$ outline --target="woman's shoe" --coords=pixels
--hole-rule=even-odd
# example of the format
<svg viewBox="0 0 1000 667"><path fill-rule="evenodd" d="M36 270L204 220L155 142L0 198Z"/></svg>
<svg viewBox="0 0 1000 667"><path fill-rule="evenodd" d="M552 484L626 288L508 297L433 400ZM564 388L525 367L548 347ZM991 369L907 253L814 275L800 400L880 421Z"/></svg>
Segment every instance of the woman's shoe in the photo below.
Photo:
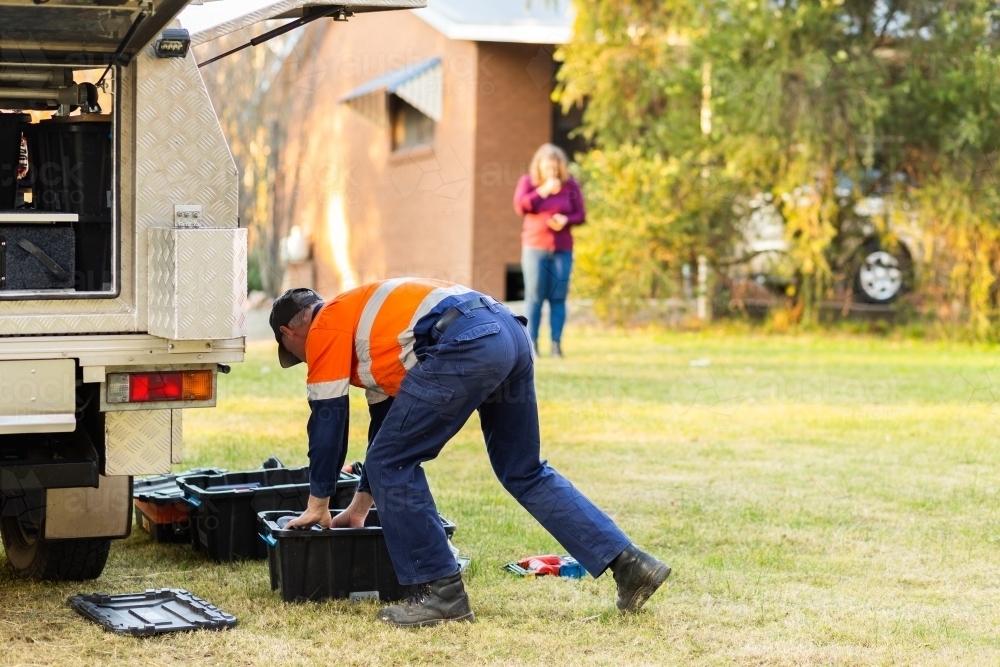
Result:
<svg viewBox="0 0 1000 667"><path fill-rule="evenodd" d="M561 349L560 343L556 342L552 342L551 355L553 358L562 359L563 355Z"/></svg>

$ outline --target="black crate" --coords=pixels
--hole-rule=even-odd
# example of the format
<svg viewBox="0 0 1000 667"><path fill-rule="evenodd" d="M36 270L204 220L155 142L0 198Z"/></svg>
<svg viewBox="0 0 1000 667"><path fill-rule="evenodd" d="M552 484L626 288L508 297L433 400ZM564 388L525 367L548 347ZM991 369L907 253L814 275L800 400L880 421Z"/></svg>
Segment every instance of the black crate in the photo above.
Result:
<svg viewBox="0 0 1000 667"><path fill-rule="evenodd" d="M306 509L309 496L309 480L308 467L294 468L279 468L208 476L202 475L178 478L178 482L188 503L193 506L191 539L194 549L219 562L248 559L267 559L266 545L257 538L257 514L266 511L284 510L292 512L300 512ZM360 480L359 476L341 472L336 494L331 500L331 507L343 508L350 504Z"/></svg>
<svg viewBox="0 0 1000 667"><path fill-rule="evenodd" d="M136 522L155 542L174 543L190 541L190 504L185 501L183 492L177 484L177 478L183 476L224 474L228 470L211 468L197 468L175 474L159 475L136 479L133 486L133 494Z"/></svg>
<svg viewBox="0 0 1000 667"><path fill-rule="evenodd" d="M392 565L376 508L369 512L364 528L322 530L318 527L308 530L286 530L279 526L279 519L299 514L286 511L262 512L259 516L261 544L267 544L272 590L280 590L284 602L317 601L331 598L355 600L373 598L385 601L403 600L408 593L407 587L400 584ZM450 538L456 530L456 524L440 517L445 532ZM334 516L343 510L334 510Z"/></svg>

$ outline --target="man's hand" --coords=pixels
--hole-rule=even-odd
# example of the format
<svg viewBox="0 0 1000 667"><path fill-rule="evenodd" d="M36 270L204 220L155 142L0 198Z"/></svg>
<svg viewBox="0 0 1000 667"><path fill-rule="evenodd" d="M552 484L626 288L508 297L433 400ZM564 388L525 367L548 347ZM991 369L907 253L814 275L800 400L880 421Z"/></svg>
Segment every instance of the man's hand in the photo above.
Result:
<svg viewBox="0 0 1000 667"><path fill-rule="evenodd" d="M365 492L357 492L348 508L336 515L333 519L330 528L359 528L363 527L369 511L374 502L372 495Z"/></svg>
<svg viewBox="0 0 1000 667"><path fill-rule="evenodd" d="M555 231L561 231L565 227L568 222L568 219L566 215L559 213L555 213L548 221L549 227Z"/></svg>
<svg viewBox="0 0 1000 667"><path fill-rule="evenodd" d="M309 528L317 524L326 529L330 527L332 520L329 508L329 497L324 498L320 498L310 495L306 511L302 515L286 524L285 529Z"/></svg>

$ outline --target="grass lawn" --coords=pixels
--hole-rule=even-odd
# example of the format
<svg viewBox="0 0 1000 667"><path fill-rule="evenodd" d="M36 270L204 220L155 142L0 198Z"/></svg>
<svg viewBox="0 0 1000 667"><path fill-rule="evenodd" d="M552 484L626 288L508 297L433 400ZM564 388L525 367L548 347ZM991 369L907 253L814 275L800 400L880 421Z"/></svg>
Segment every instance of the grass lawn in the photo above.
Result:
<svg viewBox="0 0 1000 667"><path fill-rule="evenodd" d="M868 339L572 330L565 361L540 360L537 372L545 457L613 516L634 539L675 568L667 584L637 617L622 618L615 612L613 580L518 579L500 569L507 560L561 549L499 486L490 469L475 418L427 469L441 512L459 525L454 544L474 559L466 582L479 622L412 631L384 628L374 620L375 603L284 604L269 588L266 562L212 565L183 546L155 545L140 531L114 546L102 579L82 584L35 584L17 580L7 564L0 565L0 664L327 664L334 665L419 664L644 665L1000 665L1000 527L997 431L1000 414L1000 371L994 349ZM186 464L251 468L275 454L290 465L305 463L304 371L278 369L269 346L259 345L221 383L219 408L185 413ZM156 587L186 588L239 617L238 629L138 640L106 634L65 607L65 597L78 591L131 592ZM368 419L361 394L355 394L350 457L362 458Z"/></svg>

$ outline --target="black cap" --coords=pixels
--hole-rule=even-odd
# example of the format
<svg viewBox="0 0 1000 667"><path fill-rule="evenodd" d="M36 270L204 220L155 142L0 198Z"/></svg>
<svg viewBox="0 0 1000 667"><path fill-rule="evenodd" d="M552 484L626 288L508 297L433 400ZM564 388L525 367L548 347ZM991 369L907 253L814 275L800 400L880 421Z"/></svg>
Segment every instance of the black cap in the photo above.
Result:
<svg viewBox="0 0 1000 667"><path fill-rule="evenodd" d="M293 366L301 362L299 358L286 349L282 342L282 334L279 327L287 326L291 319L303 309L322 301L321 297L313 290L305 288L294 288L287 291L275 300L272 306L269 322L278 343L278 356L281 367L286 368Z"/></svg>

